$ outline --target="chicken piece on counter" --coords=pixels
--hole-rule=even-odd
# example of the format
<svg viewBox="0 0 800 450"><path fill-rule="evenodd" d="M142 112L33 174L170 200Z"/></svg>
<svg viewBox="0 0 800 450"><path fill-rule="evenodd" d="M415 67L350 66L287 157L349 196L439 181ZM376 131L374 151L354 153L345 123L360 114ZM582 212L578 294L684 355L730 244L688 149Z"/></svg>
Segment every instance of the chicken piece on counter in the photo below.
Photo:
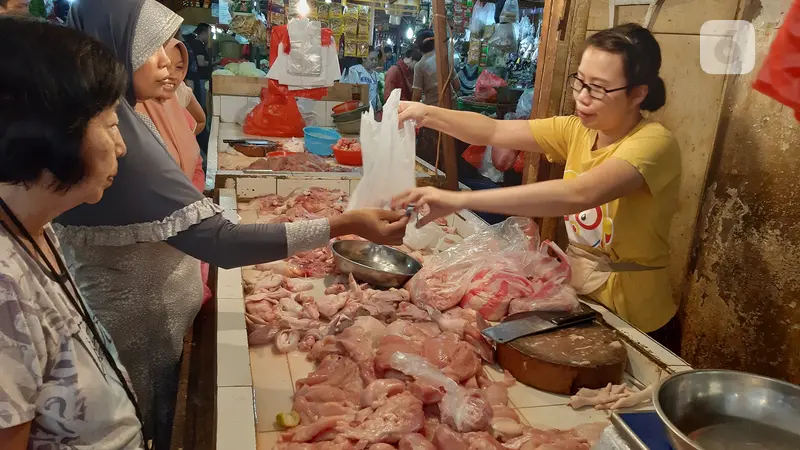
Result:
<svg viewBox="0 0 800 450"><path fill-rule="evenodd" d="M591 406L598 410L615 410L635 407L651 400L653 389L652 385L640 391L631 390L627 385L615 385L609 384L605 387L600 389L592 389L582 388L575 395L571 397L568 405L575 409Z"/></svg>

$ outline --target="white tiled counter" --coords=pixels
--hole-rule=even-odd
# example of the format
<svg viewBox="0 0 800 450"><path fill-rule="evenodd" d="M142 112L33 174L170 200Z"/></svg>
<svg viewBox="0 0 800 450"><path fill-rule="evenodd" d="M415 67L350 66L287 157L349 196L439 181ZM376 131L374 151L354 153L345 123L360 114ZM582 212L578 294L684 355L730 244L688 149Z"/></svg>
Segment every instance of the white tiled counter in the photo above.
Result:
<svg viewBox="0 0 800 450"><path fill-rule="evenodd" d="M306 354L296 351L286 355L275 352L273 346L248 347L244 315L244 297L241 269L218 270L217 279L218 328L217 333L217 450L271 450L282 430L275 422L275 415L292 411L295 382L313 370L312 364L306 360ZM626 346L628 356L627 383L637 389L656 383L674 373L691 369L684 361L601 306L589 304L600 312L605 322L619 333ZM545 392L517 383L509 389L510 404L527 424L540 428L568 429L580 424L607 420L607 413L589 408L576 411L567 405L569 397ZM219 190L220 203L231 220L238 220L237 200L277 193L283 195L298 187L317 186L341 189L349 193L359 180L338 180L290 177L286 179L237 179L232 187ZM454 227L459 235L465 237L471 233L471 221L480 219L467 211L450 217L449 225ZM496 380L502 380L504 374L498 368L486 366L487 375ZM650 409L648 404L638 409Z"/></svg>

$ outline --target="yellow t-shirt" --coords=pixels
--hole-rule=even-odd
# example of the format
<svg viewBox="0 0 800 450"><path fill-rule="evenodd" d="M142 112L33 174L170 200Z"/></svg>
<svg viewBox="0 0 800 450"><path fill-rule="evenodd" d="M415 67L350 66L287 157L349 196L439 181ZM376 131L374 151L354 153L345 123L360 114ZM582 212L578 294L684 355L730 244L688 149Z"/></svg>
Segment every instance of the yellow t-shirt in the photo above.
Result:
<svg viewBox="0 0 800 450"><path fill-rule="evenodd" d="M564 217L568 235L571 243L601 251L609 256L612 262L632 262L647 266L664 268L650 271L611 273L605 285L589 295L644 332L651 332L663 326L675 315L677 308L672 299L671 288L667 267L670 261L669 231L671 219L677 208L681 164L679 147L671 132L657 122L644 119L624 138L606 147L592 150L597 137L597 131L585 128L576 116L563 116L530 121L531 130L536 141L545 152L549 160L566 164L564 178L568 179L577 177L611 158L627 161L639 171L647 184L647 188L595 208Z"/></svg>

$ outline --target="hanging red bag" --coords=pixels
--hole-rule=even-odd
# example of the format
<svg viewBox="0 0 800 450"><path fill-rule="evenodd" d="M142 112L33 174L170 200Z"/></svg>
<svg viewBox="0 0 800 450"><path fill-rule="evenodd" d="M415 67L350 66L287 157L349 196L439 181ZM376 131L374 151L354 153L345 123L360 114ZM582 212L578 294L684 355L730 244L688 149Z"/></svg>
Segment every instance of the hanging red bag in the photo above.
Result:
<svg viewBox="0 0 800 450"><path fill-rule="evenodd" d="M796 119L800 121L800 1L794 1L787 14L775 38L753 85L754 89L763 93L794 110Z"/></svg>
<svg viewBox="0 0 800 450"><path fill-rule="evenodd" d="M247 116L242 130L247 134L259 136L278 137L303 137L304 120L298 108L294 96L288 95L288 91L273 80L269 80L269 88L261 88L261 101Z"/></svg>
<svg viewBox="0 0 800 450"><path fill-rule="evenodd" d="M506 172L512 168L517 158L518 151L516 150L506 148L492 147L492 163L496 169L502 172Z"/></svg>
<svg viewBox="0 0 800 450"><path fill-rule="evenodd" d="M470 145L462 154L462 158L464 159L477 169L481 169L482 162L486 148L485 146Z"/></svg>
<svg viewBox="0 0 800 450"><path fill-rule="evenodd" d="M496 88L508 85L506 81L488 70L484 70L478 78L474 92L474 97L477 101L489 103L495 103L497 100L497 93Z"/></svg>
<svg viewBox="0 0 800 450"><path fill-rule="evenodd" d="M525 157L525 152L520 151L517 155L516 159L513 166L514 171L518 173L522 173L524 171Z"/></svg>

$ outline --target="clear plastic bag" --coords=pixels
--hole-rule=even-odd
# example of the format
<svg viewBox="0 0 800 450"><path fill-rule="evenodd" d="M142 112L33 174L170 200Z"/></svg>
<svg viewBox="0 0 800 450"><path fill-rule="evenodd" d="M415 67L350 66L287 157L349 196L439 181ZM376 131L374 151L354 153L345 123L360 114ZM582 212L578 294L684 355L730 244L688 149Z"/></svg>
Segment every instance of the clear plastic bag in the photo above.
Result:
<svg viewBox="0 0 800 450"><path fill-rule="evenodd" d="M518 21L519 13L519 5L518 0L506 0L505 4L504 4L500 14L500 23L515 23Z"/></svg>
<svg viewBox="0 0 800 450"><path fill-rule="evenodd" d="M321 24L317 21L312 21L306 18L300 19L292 19L287 25L291 49L288 56L287 73L299 76L319 76L322 72Z"/></svg>
<svg viewBox="0 0 800 450"><path fill-rule="evenodd" d="M417 228L417 220L412 220L407 224L406 233L402 243L414 250L422 250L427 248L434 249L438 248L441 241L447 234L434 222L429 223L420 228Z"/></svg>
<svg viewBox="0 0 800 450"><path fill-rule="evenodd" d="M494 3L486 2L476 2L473 8L473 11L471 17L469 31L478 37L482 36L483 28L486 26L496 24L494 19L496 6Z"/></svg>
<svg viewBox="0 0 800 450"><path fill-rule="evenodd" d="M516 310L573 310L578 304L577 298L568 286L570 271L566 256L556 245L548 241L540 244L537 225L530 218L512 217L502 222L478 231L460 243L433 257L406 285L413 302L422 306L429 306L443 311L458 305L476 310L487 320L498 320L506 316L513 301ZM548 250L554 250L555 255L548 254Z"/></svg>
<svg viewBox="0 0 800 450"><path fill-rule="evenodd" d="M388 206L393 197L415 187L415 125L409 121L405 121L402 128L398 128L398 112L401 90L396 88L390 95L383 110L383 117L381 122L374 120L374 109L370 107L370 113L362 116L360 134L363 164L363 176L351 195L347 210L369 207L383 208Z"/></svg>
<svg viewBox="0 0 800 450"><path fill-rule="evenodd" d="M493 164L492 157L493 154L492 147L487 147L485 152L483 153L481 163L479 168L479 173L483 176L487 178L496 183L500 183L504 180L504 176L502 171L498 170Z"/></svg>
<svg viewBox="0 0 800 450"><path fill-rule="evenodd" d="M533 95L534 91L532 87L528 89L525 89L519 100L517 104L516 113L517 117L522 118L530 118L532 113L533 101Z"/></svg>

